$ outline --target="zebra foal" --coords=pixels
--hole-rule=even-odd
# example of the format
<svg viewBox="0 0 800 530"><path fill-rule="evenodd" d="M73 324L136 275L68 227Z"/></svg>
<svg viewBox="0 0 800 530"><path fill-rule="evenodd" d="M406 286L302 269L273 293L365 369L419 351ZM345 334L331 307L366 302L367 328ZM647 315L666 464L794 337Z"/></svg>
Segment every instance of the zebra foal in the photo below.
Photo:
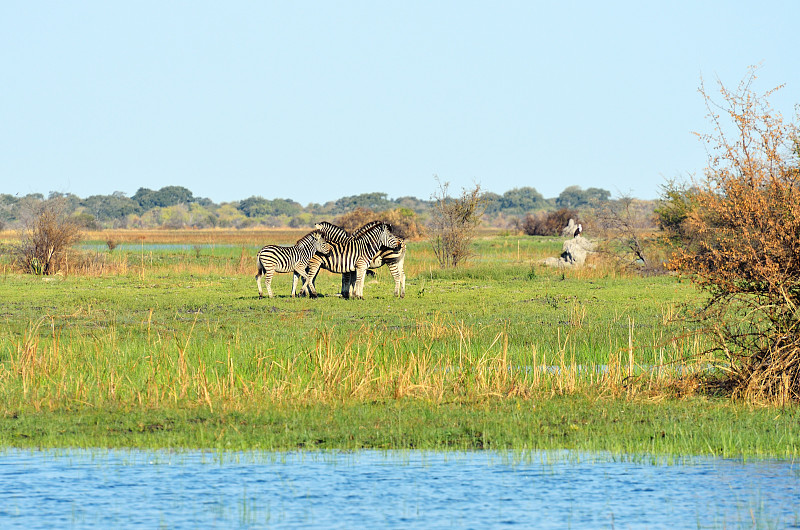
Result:
<svg viewBox="0 0 800 530"><path fill-rule="evenodd" d="M261 281L262 275L265 279L267 292L269 297L273 297L271 286L272 277L276 273L282 273L293 272L293 278L291 296L295 298L298 278L302 277L306 281L308 277L306 271L309 262L316 252L326 253L330 251L330 246L320 230L314 230L297 241L294 246L268 245L264 246L257 255L258 271L255 277L257 282L259 298L263 298Z"/></svg>

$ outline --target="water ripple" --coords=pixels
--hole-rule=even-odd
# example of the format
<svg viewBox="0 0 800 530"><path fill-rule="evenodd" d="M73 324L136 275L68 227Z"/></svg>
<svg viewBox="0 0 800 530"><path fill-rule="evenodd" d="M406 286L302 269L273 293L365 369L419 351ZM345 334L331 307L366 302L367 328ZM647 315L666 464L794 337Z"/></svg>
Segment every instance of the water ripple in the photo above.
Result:
<svg viewBox="0 0 800 530"><path fill-rule="evenodd" d="M600 454L468 452L464 453L356 451L352 452L242 453L102 450L36 451L10 450L0 454L0 524L3 528L166 527L170 528L295 526L350 527L472 527L519 526L544 528L769 526L798 527L800 520L800 473L795 463L784 461L747 462L706 458L688 459L672 464L648 460L638 461Z"/></svg>

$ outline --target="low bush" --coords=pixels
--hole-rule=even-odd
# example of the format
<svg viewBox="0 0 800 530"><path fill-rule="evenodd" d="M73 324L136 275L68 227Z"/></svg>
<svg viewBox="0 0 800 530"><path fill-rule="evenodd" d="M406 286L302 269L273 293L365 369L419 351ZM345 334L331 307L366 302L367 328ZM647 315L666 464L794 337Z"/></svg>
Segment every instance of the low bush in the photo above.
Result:
<svg viewBox="0 0 800 530"><path fill-rule="evenodd" d="M527 235L552 236L560 236L563 228L567 226L570 219L578 220L578 215L577 211L571 209L563 208L556 211L546 212L539 212L533 215L529 214L521 221L521 230Z"/></svg>
<svg viewBox="0 0 800 530"><path fill-rule="evenodd" d="M75 219L68 217L63 200L53 199L35 205L23 221L18 243L13 246L12 251L13 259L18 268L24 272L41 275L55 274L63 264L63 259L69 248L80 240L81 234Z"/></svg>
<svg viewBox="0 0 800 530"><path fill-rule="evenodd" d="M334 223L340 226L351 232L368 223L377 220L385 222L391 225L394 234L405 239L417 239L423 236L425 231L415 212L409 209L401 208L379 212L377 213L370 209L359 207L350 212L342 215L335 219Z"/></svg>

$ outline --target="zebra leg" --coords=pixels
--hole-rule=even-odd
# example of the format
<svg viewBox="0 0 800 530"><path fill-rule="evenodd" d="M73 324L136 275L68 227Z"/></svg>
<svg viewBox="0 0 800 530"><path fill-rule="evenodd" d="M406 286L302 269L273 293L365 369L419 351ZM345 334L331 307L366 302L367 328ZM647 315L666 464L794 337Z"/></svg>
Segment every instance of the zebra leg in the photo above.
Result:
<svg viewBox="0 0 800 530"><path fill-rule="evenodd" d="M306 293L309 297L313 298L317 298L317 293L313 282L319 272L321 266L320 262L312 260L313 261L309 263L308 270L301 293Z"/></svg>
<svg viewBox="0 0 800 530"><path fill-rule="evenodd" d="M275 271L267 270L269 271L265 271L264 276L267 293L269 297L269 298L273 298L273 292L271 288L271 283L274 272Z"/></svg>
<svg viewBox="0 0 800 530"><path fill-rule="evenodd" d="M354 295L356 299L363 299L363 292L364 282L368 265L368 263L358 263L356 266L356 270L355 275L356 275Z"/></svg>
<svg viewBox="0 0 800 530"><path fill-rule="evenodd" d="M293 271L293 276L292 285L291 296L292 298L296 297L296 289L298 281L299 275L297 271Z"/></svg>
<svg viewBox="0 0 800 530"><path fill-rule="evenodd" d="M348 299L351 297L355 281L355 272L346 272L342 274L342 283L341 294L343 298Z"/></svg>
<svg viewBox="0 0 800 530"><path fill-rule="evenodd" d="M404 272L404 255L396 264L399 273L400 281L400 290L399 297L404 299L405 295L405 290L406 276ZM395 296L399 293L395 292ZM397 284L396 287L397 290Z"/></svg>
<svg viewBox="0 0 800 530"><path fill-rule="evenodd" d="M263 298L263 294L261 282L261 278L263 274L265 271L262 264L259 259L258 266L258 271L255 277L257 284L259 295L259 299Z"/></svg>
<svg viewBox="0 0 800 530"><path fill-rule="evenodd" d="M301 264L296 266L293 270L293 279L291 295L293 297L297 297L297 292L296 288L298 283L299 278L303 278L304 282L307 281L308 277L305 270L307 264Z"/></svg>
<svg viewBox="0 0 800 530"><path fill-rule="evenodd" d="M401 277L402 271L398 268L396 263L391 263L389 267L390 272L394 280L395 284L394 296L399 297L403 297L400 295L401 291ZM403 293L404 295L404 288Z"/></svg>

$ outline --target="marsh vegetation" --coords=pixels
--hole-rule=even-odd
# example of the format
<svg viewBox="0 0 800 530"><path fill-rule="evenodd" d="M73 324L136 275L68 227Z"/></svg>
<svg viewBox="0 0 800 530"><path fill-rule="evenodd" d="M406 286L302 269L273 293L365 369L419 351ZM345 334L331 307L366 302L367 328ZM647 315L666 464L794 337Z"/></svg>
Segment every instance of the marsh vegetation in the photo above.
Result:
<svg viewBox="0 0 800 530"><path fill-rule="evenodd" d="M557 448L696 454L797 456L796 409L758 408L701 393L697 376L710 368L702 339L677 318L682 304L700 300L694 287L671 276L639 277L600 261L582 269L562 271L544 268L537 262L560 251L561 239L482 233L476 240L476 257L460 269L440 269L428 242L408 242L406 299L394 298L392 277L383 269L366 286L367 300L345 300L338 297L340 276L322 272L317 281L321 299L289 298L291 275L278 275L273 282L276 298L259 300L254 278L256 250L266 243L290 244L304 231L256 231L90 232L84 244L99 250L74 250L57 276L20 275L7 260L0 262L0 296L4 300L0 341L0 441L3 445L282 448L300 447ZM113 251L104 244L109 239L119 243Z"/></svg>

